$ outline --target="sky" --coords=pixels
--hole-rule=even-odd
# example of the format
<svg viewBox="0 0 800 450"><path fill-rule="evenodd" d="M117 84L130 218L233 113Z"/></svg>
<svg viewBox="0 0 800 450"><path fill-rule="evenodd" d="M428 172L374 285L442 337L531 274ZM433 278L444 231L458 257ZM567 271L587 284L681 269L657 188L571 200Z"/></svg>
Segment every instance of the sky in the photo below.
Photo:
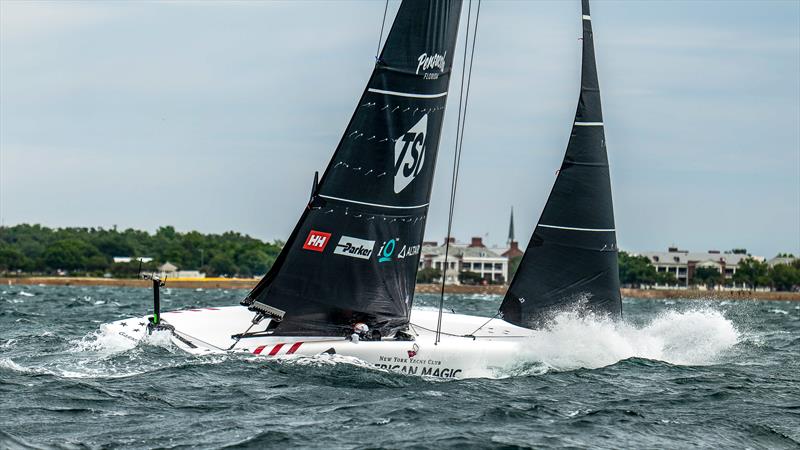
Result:
<svg viewBox="0 0 800 450"><path fill-rule="evenodd" d="M0 5L0 220L2 224L37 223L53 227L96 226L155 230L159 225L216 233L233 230L269 240L286 238L305 207L315 170L325 169L371 73L384 10L382 1L316 1L28 2L1 0ZM664 250L672 244L690 250L745 248L753 254L770 257L781 251L800 254L800 1L623 1L593 1L592 16L620 249L632 251ZM512 205L518 241L526 245L546 200L567 144L579 89L581 19L579 1L484 1L481 9L453 232L462 242L479 235L492 244L504 244ZM451 100L444 127L426 235L427 240L442 240L446 232L457 103ZM458 90L463 40L458 39L451 90ZM387 27L400 3L390 0Z"/></svg>

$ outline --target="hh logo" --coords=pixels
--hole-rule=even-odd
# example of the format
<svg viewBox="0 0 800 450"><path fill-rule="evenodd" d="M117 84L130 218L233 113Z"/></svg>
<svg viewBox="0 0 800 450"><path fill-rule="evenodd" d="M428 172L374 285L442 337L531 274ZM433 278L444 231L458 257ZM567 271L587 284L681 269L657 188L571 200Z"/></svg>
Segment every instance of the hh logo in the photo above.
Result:
<svg viewBox="0 0 800 450"><path fill-rule="evenodd" d="M395 141L395 166L394 189L395 193L399 193L409 185L420 172L424 162L425 156L425 140L427 129L427 113L413 127Z"/></svg>
<svg viewBox="0 0 800 450"><path fill-rule="evenodd" d="M303 249L319 252L323 252L329 241L330 241L331 233L327 233L313 230L311 230L303 246Z"/></svg>

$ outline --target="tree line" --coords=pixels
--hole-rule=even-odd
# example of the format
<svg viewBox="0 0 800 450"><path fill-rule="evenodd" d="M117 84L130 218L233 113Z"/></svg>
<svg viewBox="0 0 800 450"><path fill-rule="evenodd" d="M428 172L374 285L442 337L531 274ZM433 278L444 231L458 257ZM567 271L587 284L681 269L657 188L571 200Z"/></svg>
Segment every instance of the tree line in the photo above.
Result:
<svg viewBox="0 0 800 450"><path fill-rule="evenodd" d="M50 228L39 225L22 224L9 227L0 227L0 272L12 273L45 274L67 273L78 276L88 275L96 276L108 273L116 277L129 277L138 275L139 262L113 263L113 257L151 257L153 261L142 265L142 270L154 270L158 265L169 262L184 270L198 270L212 276L234 276L247 277L263 275L273 264L282 246L281 242L268 243L249 236L234 232L219 234L203 234L196 231L182 233L169 226L160 227L155 233L131 229L124 230L97 228Z"/></svg>
<svg viewBox="0 0 800 450"><path fill-rule="evenodd" d="M748 257L739 263L731 279L727 279L717 268L700 266L695 268L693 273L689 280L690 285L710 287L729 285L733 283L753 289L767 287L780 291L790 291L800 287L800 259L795 259L791 262L786 264L777 264L771 267L767 263ZM658 272L646 256L633 256L621 250L619 257L620 282L624 285L636 287L658 284L665 285L674 285L678 283L673 273L665 272ZM743 249L736 249L731 253L740 254L747 254ZM789 254L779 254L778 257L795 258Z"/></svg>
<svg viewBox="0 0 800 450"><path fill-rule="evenodd" d="M111 274L116 277L136 277L139 269L139 262L113 263L113 257L151 257L153 261L142 265L143 270L150 271L168 261L182 269L202 271L211 276L230 276L249 277L264 275L273 264L283 244L279 242L268 243L241 233L203 234L196 231L182 233L169 226L160 227L155 233L131 229L124 230L97 228L50 228L39 225L22 224L9 227L0 227L0 273L48 274L65 273L78 276ZM766 263L748 257L739 264L732 280L728 280L714 267L696 267L689 283L711 287L735 282L753 289L763 287L786 291L800 287L800 260L796 259L791 264L779 264L771 267ZM619 254L620 281L624 285L637 287L645 285L677 285L674 273L658 272L647 257L630 255L622 250ZM441 271L431 268L420 270L417 277L419 282L433 282L441 277ZM461 282L468 284L481 284L480 275L467 272L460 275ZM509 261L509 281L513 276L522 257L516 257ZM736 248L735 253L745 254L746 250ZM792 257L786 253L777 256Z"/></svg>
<svg viewBox="0 0 800 450"><path fill-rule="evenodd" d="M691 285L702 285L710 287L735 283L753 289L763 287L768 287L780 291L790 291L800 287L800 259L795 259L791 264L780 264L770 267L767 263L751 258L746 258L739 265L731 280L726 280L717 268L697 266L690 281ZM623 286L635 287L650 286L655 284L673 286L679 284L675 274L668 272L658 272L648 257L632 255L620 250L618 258L620 281ZM422 268L417 275L417 281L421 283L441 282L441 270L433 268ZM472 274L468 272L459 273L459 279L462 284L479 284L490 281L481 279L479 274ZM513 278L522 257L514 257L509 262L509 281ZM735 249L731 253L746 254L745 249ZM788 254L780 254L779 257L794 257Z"/></svg>

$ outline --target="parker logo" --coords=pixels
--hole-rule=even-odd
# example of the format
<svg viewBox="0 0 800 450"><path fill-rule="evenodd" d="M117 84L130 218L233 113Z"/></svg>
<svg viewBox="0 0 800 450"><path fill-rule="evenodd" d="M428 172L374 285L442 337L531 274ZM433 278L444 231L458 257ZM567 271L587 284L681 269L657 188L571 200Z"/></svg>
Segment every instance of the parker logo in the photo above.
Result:
<svg viewBox="0 0 800 450"><path fill-rule="evenodd" d="M339 241L334 250L334 254L342 255L362 259L369 259L372 255L374 247L375 241L360 239L348 236L342 236Z"/></svg>
<svg viewBox="0 0 800 450"><path fill-rule="evenodd" d="M409 185L416 177L420 172L423 166L425 157L425 140L427 129L427 120L428 116L426 113L422 118L395 142L395 165L394 192L399 193Z"/></svg>
<svg viewBox="0 0 800 450"><path fill-rule="evenodd" d="M311 230L303 246L303 249L319 252L323 252L329 241L331 236L331 233L322 232L314 230Z"/></svg>
<svg viewBox="0 0 800 450"><path fill-rule="evenodd" d="M446 51L443 56L437 53L430 55L426 53L422 53L418 58L418 66L415 74L420 74L420 70L425 71L433 68L438 69L442 74L445 70L446 60Z"/></svg>

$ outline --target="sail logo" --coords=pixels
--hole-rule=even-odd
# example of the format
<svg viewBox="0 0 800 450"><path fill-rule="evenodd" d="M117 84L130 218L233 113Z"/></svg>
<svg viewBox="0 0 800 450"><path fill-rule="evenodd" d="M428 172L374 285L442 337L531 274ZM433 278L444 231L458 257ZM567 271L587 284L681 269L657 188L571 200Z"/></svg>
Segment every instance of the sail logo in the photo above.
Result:
<svg viewBox="0 0 800 450"><path fill-rule="evenodd" d="M346 256L363 259L370 259L373 252L375 241L360 239L342 235L334 250L334 254Z"/></svg>
<svg viewBox="0 0 800 450"><path fill-rule="evenodd" d="M389 262L395 259L400 260L404 259L407 257L413 257L419 255L421 246L419 244L415 245L402 245L399 252L396 252L398 245L399 239L391 239L383 243L378 252L378 263Z"/></svg>
<svg viewBox="0 0 800 450"><path fill-rule="evenodd" d="M383 245L379 251L379 256L378 263L388 262L392 260L392 256L395 250L396 246L396 239L391 239Z"/></svg>
<svg viewBox="0 0 800 450"><path fill-rule="evenodd" d="M425 140L427 129L428 116L426 113L415 125L395 141L395 165L394 192L399 193L405 189L416 177L420 172L423 166L425 157Z"/></svg>
<svg viewBox="0 0 800 450"><path fill-rule="evenodd" d="M440 74L445 71L446 59L446 51L443 56L437 53L430 55L426 53L420 54L418 58L418 66L416 70L416 74L420 74L420 70L425 71L432 69L439 69ZM436 77L430 77L426 75L426 79L430 78L434 79L438 78L438 73Z"/></svg>
<svg viewBox="0 0 800 450"><path fill-rule="evenodd" d="M303 249L318 252L323 252L329 241L331 237L331 233L322 232L314 230L311 230L308 235L303 245Z"/></svg>

